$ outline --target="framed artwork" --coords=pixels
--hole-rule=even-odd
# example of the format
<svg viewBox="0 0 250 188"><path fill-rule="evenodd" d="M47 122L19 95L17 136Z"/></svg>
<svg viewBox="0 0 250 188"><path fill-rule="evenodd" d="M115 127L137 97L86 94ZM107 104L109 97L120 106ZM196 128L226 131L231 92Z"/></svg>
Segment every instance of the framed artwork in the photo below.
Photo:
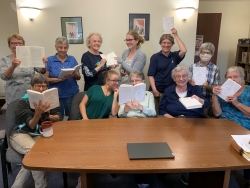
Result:
<svg viewBox="0 0 250 188"><path fill-rule="evenodd" d="M150 14L129 14L129 30L137 30L140 35L143 36L144 36L145 40L149 40L149 35L150 19Z"/></svg>
<svg viewBox="0 0 250 188"><path fill-rule="evenodd" d="M61 17L61 22L62 36L66 37L68 40L69 44L83 44L83 36L82 21L82 17Z"/></svg>

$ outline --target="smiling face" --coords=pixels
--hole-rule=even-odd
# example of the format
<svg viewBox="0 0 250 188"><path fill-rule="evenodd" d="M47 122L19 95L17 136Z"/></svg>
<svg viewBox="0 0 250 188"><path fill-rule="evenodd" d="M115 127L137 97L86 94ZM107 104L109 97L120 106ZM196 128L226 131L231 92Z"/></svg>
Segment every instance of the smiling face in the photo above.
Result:
<svg viewBox="0 0 250 188"><path fill-rule="evenodd" d="M182 87L186 86L188 81L188 74L185 70L181 70L181 71L175 73L173 81L174 80L176 82L177 86Z"/></svg>
<svg viewBox="0 0 250 188"><path fill-rule="evenodd" d="M126 40L126 45L127 45L129 49L136 49L137 48L138 40L139 39L133 39L135 38L131 35L127 34L126 37L125 42Z"/></svg>
<svg viewBox="0 0 250 188"><path fill-rule="evenodd" d="M65 57L67 55L68 47L67 43L63 42L65 43L58 43L55 47L57 52L60 57Z"/></svg>
<svg viewBox="0 0 250 188"><path fill-rule="evenodd" d="M106 83L109 87L109 88L113 90L113 91L118 88L119 80L119 76L116 74L111 74L108 78L106 82Z"/></svg>
<svg viewBox="0 0 250 188"><path fill-rule="evenodd" d="M160 45L161 45L162 51L164 53L169 53L171 49L171 48L173 45L171 41L167 39L166 39L162 41Z"/></svg>
<svg viewBox="0 0 250 188"><path fill-rule="evenodd" d="M24 44L22 40L16 38L12 38L10 41L9 47L13 54L16 54L16 46L24 46Z"/></svg>
<svg viewBox="0 0 250 188"><path fill-rule="evenodd" d="M89 44L88 45L90 49L94 51L98 51L100 49L102 42L101 44L101 40L99 36L97 35L93 35L90 37Z"/></svg>

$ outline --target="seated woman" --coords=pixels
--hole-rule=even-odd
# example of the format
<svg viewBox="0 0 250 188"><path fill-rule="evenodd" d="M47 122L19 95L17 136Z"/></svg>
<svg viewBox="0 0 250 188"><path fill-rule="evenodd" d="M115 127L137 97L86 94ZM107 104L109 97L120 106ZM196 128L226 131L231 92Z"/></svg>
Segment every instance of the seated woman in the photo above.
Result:
<svg viewBox="0 0 250 188"><path fill-rule="evenodd" d="M40 100L36 102L38 103L34 103L35 109L31 109L30 106L28 96L26 93L20 100L17 109L17 120L18 126L14 128L13 132L10 136L10 142L13 148L20 153L26 155L33 146L39 137L40 136L34 136L35 134L39 134L38 130L43 121L47 121L49 123L55 122L60 120L60 109L56 108L52 109L48 112L50 105L47 101L43 105ZM38 74L34 74L31 79L31 89L41 93L47 89L48 83L44 75ZM12 188L20 187L24 187L24 186L30 175L30 170L26 169L22 166L16 178ZM44 172L40 171L31 171L35 183L35 187L47 187L46 177Z"/></svg>
<svg viewBox="0 0 250 188"><path fill-rule="evenodd" d="M118 114L119 117L139 117L156 116L155 106L154 101L154 97L152 93L148 91L146 91L145 99L144 102L139 103L138 101L132 101L120 106ZM145 78L143 72L137 71L132 71L130 74L130 81L131 85L135 85L141 83L143 83Z"/></svg>
<svg viewBox="0 0 250 188"><path fill-rule="evenodd" d="M209 106L209 102L208 101L203 94L201 88L198 86L193 86L188 83L189 73L188 69L184 66L182 65L178 65L177 67L172 70L172 79L174 80L175 84L173 84L166 88L163 95L161 99L159 110L159 115L163 115L167 118L172 118L182 116L189 118L197 118L202 117L202 108L190 109L186 109L179 100L180 97L191 97L196 99L202 104L205 109Z"/></svg>
<svg viewBox="0 0 250 188"><path fill-rule="evenodd" d="M108 118L110 114L110 111L113 116L117 115L119 107L118 102L118 89L119 77L117 72L113 70L108 70L110 71L105 71L102 73L104 78L104 85L100 86L101 85L94 85L90 87L84 96L79 106L80 112L80 116L82 116L77 119L87 120L90 119L95 119Z"/></svg>

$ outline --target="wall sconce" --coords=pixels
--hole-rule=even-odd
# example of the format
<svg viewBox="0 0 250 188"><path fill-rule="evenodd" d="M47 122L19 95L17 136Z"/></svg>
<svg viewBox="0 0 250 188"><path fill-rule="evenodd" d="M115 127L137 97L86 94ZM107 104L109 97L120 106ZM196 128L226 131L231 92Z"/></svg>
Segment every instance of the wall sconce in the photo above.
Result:
<svg viewBox="0 0 250 188"><path fill-rule="evenodd" d="M20 7L20 10L23 16L26 18L30 19L31 21L39 15L41 9L33 7Z"/></svg>
<svg viewBox="0 0 250 188"><path fill-rule="evenodd" d="M191 17L195 10L195 8L193 7L181 7L176 9L176 13L178 18L183 20L184 21L190 17Z"/></svg>

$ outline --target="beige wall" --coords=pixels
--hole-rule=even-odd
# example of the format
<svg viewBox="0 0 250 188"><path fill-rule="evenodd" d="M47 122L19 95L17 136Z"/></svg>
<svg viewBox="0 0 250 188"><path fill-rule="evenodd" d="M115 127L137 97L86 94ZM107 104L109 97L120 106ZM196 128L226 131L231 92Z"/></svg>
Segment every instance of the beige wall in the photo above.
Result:
<svg viewBox="0 0 250 188"><path fill-rule="evenodd" d="M14 33L18 33L17 15L15 10L15 6L16 6L14 1L6 0L1 0L0 7L0 28L1 26L0 33L0 58L10 54L10 49L8 48L7 39L9 35ZM0 79L0 97L4 95L5 95L4 84L5 86L5 81L4 81Z"/></svg>
<svg viewBox="0 0 250 188"><path fill-rule="evenodd" d="M147 55L147 64L143 71L146 75L148 67L149 61L152 54L158 52L160 49L158 42L162 32L162 17L167 16L175 16L175 27L177 28L179 35L187 45L188 52L182 64L190 65L193 61L197 16L197 9L193 16L185 22L177 18L174 9L181 0L170 0L172 1L160 0L155 1L149 0L131 0L123 1L111 0L107 1L95 0L87 0L83 1L77 0L44 0L39 2L43 9L38 17L32 22L23 18L18 8L18 23L20 34L23 35L27 42L26 45L37 45L45 47L47 56L51 55L55 53L54 44L55 38L61 35L61 26L60 17L65 17L82 16L84 39L84 41L89 33L94 31L99 32L102 34L104 40L100 51L107 53L114 51L119 57L127 47L124 41L127 30L128 32L129 18L129 13L150 13L150 39L146 43L142 45L142 49ZM88 50L85 44L71 44L69 50L68 54L75 56L79 64L81 59L82 54ZM17 6L23 6L26 0L17 0ZM82 78L78 83L81 89L83 89L84 82ZM198 6L198 0L194 0L196 6ZM173 49L178 49L176 44Z"/></svg>
<svg viewBox="0 0 250 188"><path fill-rule="evenodd" d="M250 0L240 0L234 1L226 0L222 1L218 0L219 1L200 1L198 13L222 13L221 27L220 32L219 44L218 49L217 64L221 70L221 77L223 82L225 80L224 77L227 68L234 65L235 59L236 49L239 38L246 38L250 37L250 13L249 9L250 5Z"/></svg>

